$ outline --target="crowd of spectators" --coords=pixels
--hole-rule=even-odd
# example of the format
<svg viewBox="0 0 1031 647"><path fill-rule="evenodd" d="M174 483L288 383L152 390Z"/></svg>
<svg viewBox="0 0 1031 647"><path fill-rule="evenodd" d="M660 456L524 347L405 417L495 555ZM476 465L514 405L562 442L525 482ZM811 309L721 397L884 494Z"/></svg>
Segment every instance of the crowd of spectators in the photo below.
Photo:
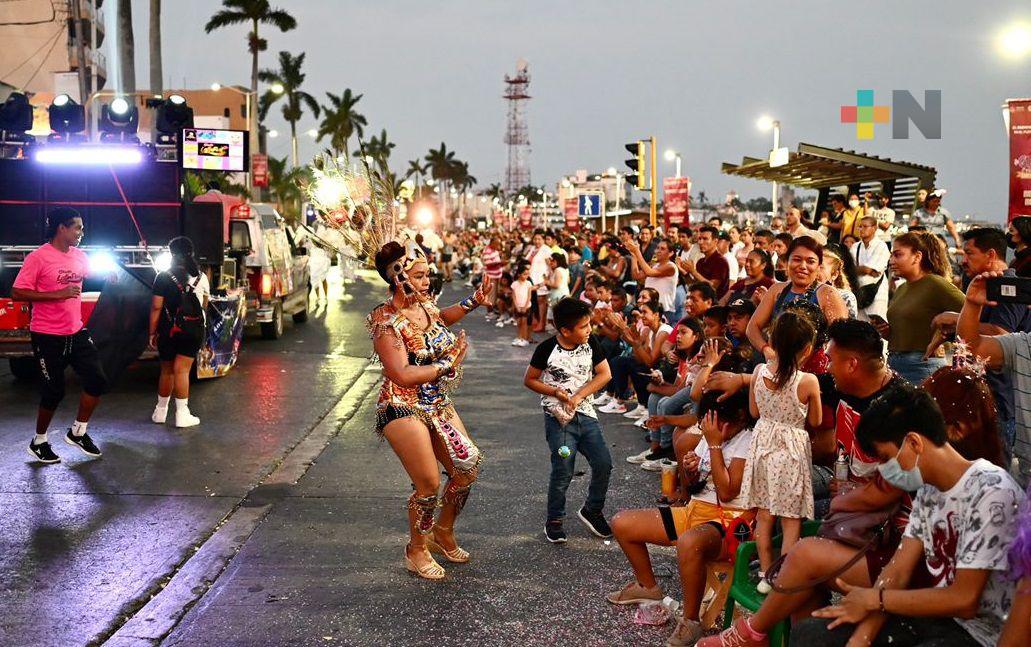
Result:
<svg viewBox="0 0 1031 647"><path fill-rule="evenodd" d="M793 206L764 229L727 227L717 217L696 228L627 226L612 234L560 231L449 232L442 276L476 285L485 274L496 280L496 295L486 316L497 328L513 327L513 346L530 346L550 328L550 310L567 297L590 305L592 330L611 368L611 379L594 403L605 418L637 426L646 447L625 461L649 472L675 468L678 484L653 509L621 511L611 525L634 573L633 581L607 598L616 605L662 600L646 544L676 545L684 601L670 645L767 645L767 634L780 621L793 618L792 644L1031 644L1031 519L1024 502L1031 464L1031 316L1026 305L989 303L985 289L986 276L1031 274L1031 218L1017 218L1006 231L984 227L958 233L937 191L929 193L904 232L883 196L835 196L816 222ZM745 520L759 546L758 589L768 597L756 614L707 639L700 622L708 562L734 558L728 532L732 520ZM859 514L867 520L862 542L829 531L803 537L802 520L853 519ZM962 251L951 255L946 236Z"/></svg>

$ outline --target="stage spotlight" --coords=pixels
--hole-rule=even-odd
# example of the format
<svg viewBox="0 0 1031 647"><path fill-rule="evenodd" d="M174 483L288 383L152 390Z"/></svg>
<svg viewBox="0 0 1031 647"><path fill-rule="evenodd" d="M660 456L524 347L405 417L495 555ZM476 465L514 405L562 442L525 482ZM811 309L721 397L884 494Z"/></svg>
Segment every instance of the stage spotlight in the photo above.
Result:
<svg viewBox="0 0 1031 647"><path fill-rule="evenodd" d="M124 97L117 97L109 104L103 105L99 122L100 142L140 142L136 136L139 119L139 109Z"/></svg>
<svg viewBox="0 0 1031 647"><path fill-rule="evenodd" d="M53 132L48 139L52 141L65 141L73 139L83 139L75 136L85 131L85 109L66 94L59 94L53 101L49 109L49 123Z"/></svg>
<svg viewBox="0 0 1031 647"><path fill-rule="evenodd" d="M5 102L0 105L0 133L5 141L22 141L33 139L25 133L33 128L33 111L26 94L16 92L10 94Z"/></svg>
<svg viewBox="0 0 1031 647"><path fill-rule="evenodd" d="M158 106L155 124L157 134L157 144L170 144L175 143L184 128L192 128L194 123L193 109L187 105L186 99L180 95L172 94Z"/></svg>

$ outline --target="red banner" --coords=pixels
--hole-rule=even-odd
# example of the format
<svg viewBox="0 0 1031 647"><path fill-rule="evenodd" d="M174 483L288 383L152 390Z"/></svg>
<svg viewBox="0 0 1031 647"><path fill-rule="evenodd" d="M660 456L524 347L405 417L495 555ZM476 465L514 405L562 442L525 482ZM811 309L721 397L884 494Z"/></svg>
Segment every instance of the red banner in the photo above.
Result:
<svg viewBox="0 0 1031 647"><path fill-rule="evenodd" d="M532 229L532 208L528 205L524 205L519 208L519 219L520 227L524 229Z"/></svg>
<svg viewBox="0 0 1031 647"><path fill-rule="evenodd" d="M672 225L680 227L689 225L690 178L686 177L678 178L664 178L663 182L664 198L664 221L666 230Z"/></svg>
<svg viewBox="0 0 1031 647"><path fill-rule="evenodd" d="M1009 171L1010 182L1008 220L1023 215L1031 215L1031 99L1008 100L1010 150Z"/></svg>
<svg viewBox="0 0 1031 647"><path fill-rule="evenodd" d="M573 231L578 231L580 227L579 215L578 211L579 207L577 198L571 198L566 200L565 198L563 208L564 208L565 228Z"/></svg>
<svg viewBox="0 0 1031 647"><path fill-rule="evenodd" d="M267 187L269 183L268 166L268 159L267 155L258 153L251 154L251 162L252 184L258 187Z"/></svg>

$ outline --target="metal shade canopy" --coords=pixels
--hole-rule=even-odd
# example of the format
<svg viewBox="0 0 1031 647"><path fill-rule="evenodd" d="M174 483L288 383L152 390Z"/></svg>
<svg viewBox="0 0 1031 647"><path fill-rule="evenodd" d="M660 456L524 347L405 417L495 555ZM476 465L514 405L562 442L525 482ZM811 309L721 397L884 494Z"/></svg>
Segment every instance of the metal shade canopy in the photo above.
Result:
<svg viewBox="0 0 1031 647"><path fill-rule="evenodd" d="M740 164L722 163L721 173L763 181L781 183L806 189L819 190L821 195L820 205L824 204L830 188L848 186L851 193L869 190L882 191L892 197L892 206L907 206L914 203L916 191L920 188L933 188L937 170L932 167L848 151L800 143L797 151L790 152L786 164L772 168L767 158L744 157Z"/></svg>

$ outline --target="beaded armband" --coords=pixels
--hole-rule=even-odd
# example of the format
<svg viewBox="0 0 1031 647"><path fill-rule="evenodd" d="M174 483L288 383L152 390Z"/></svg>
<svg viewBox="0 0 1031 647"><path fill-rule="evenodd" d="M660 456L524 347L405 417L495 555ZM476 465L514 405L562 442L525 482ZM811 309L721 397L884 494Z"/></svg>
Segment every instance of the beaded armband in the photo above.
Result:
<svg viewBox="0 0 1031 647"><path fill-rule="evenodd" d="M480 304L478 300L474 296L470 296L459 302L459 306L466 312L471 312L477 308Z"/></svg>

